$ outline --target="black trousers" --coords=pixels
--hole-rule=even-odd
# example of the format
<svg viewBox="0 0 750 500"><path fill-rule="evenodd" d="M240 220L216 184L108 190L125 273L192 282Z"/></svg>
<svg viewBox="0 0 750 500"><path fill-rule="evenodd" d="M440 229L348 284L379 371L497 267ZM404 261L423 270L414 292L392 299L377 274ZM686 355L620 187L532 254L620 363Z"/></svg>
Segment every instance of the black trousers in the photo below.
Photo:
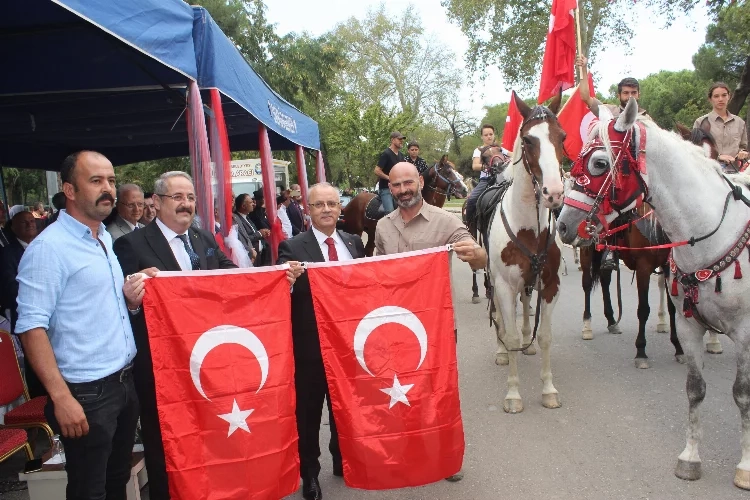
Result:
<svg viewBox="0 0 750 500"><path fill-rule="evenodd" d="M67 500L126 500L126 483L130 480L132 451L138 416L138 401L134 387L132 373L128 371L90 383L68 384L72 394L82 406L89 426L89 434L79 438L61 437L66 457L67 486L66 493ZM45 408L46 419L56 434L61 434L61 429L54 415L54 404L50 398Z"/></svg>
<svg viewBox="0 0 750 500"><path fill-rule="evenodd" d="M341 466L341 456L336 428L331 408L331 404L322 360L296 360L295 365L296 407L297 426L299 439L300 473L302 478L313 478L318 476L321 469L319 459L321 453L319 441L319 433L323 408L324 398L327 399L330 425L331 439L329 443L329 449L335 466Z"/></svg>
<svg viewBox="0 0 750 500"><path fill-rule="evenodd" d="M143 442L146 466L148 473L149 496L151 500L170 500L165 457L156 403L155 384L150 354L139 351L135 358L134 368L135 386L140 402L141 437Z"/></svg>

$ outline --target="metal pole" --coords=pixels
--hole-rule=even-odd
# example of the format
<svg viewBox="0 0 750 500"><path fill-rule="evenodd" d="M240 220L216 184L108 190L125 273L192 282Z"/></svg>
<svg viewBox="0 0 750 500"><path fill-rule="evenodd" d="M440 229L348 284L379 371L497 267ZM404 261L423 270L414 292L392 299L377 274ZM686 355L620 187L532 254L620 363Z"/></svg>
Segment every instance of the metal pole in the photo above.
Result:
<svg viewBox="0 0 750 500"><path fill-rule="evenodd" d="M275 174L270 143L267 130L263 124L259 124L259 145L262 173L266 213L271 227L270 243L272 255L272 263L275 264L278 258L278 246L280 242L281 227L277 217L275 179Z"/></svg>
<svg viewBox="0 0 750 500"><path fill-rule="evenodd" d="M220 94L218 89L210 89L211 105L213 116L212 131L215 127L216 136L215 140L216 144L211 143L211 149L214 154L214 161L217 183L217 195L220 203L221 231L224 236L228 236L232 223L233 197L231 181L231 157L226 126ZM214 139L214 133L211 138Z"/></svg>
<svg viewBox="0 0 750 500"><path fill-rule="evenodd" d="M298 145L296 147L296 159L298 175L298 181L301 189L302 207L306 215L309 215L308 204L308 183L305 159L304 148Z"/></svg>

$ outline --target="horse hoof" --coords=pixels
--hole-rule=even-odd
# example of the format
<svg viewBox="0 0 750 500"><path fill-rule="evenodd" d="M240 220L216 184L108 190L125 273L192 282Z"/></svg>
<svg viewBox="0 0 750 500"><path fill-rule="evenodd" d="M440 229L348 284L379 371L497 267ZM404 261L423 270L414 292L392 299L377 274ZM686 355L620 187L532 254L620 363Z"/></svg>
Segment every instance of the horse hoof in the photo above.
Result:
<svg viewBox="0 0 750 500"><path fill-rule="evenodd" d="M523 411L523 405L522 400L518 399L505 399L503 406L505 412L513 414L519 413Z"/></svg>
<svg viewBox="0 0 750 500"><path fill-rule="evenodd" d="M582 339L585 340L592 340L593 338L593 331L590 329L584 329L582 332Z"/></svg>
<svg viewBox="0 0 750 500"><path fill-rule="evenodd" d="M634 362L635 367L639 369L649 369L650 367L649 363L648 363L647 359L643 358L636 358Z"/></svg>
<svg viewBox="0 0 750 500"><path fill-rule="evenodd" d="M477 295L472 297L472 303L475 304L479 304L481 302L481 298Z"/></svg>
<svg viewBox="0 0 750 500"><path fill-rule="evenodd" d="M537 352L536 346L532 343L526 350L522 351L524 355L535 355Z"/></svg>
<svg viewBox="0 0 750 500"><path fill-rule="evenodd" d="M750 471L748 471L737 468L734 480L734 484L739 488L746 490L750 490Z"/></svg>
<svg viewBox="0 0 750 500"><path fill-rule="evenodd" d="M701 478L701 462L690 462L678 459L678 463L675 471L675 475L679 478L685 480L692 481L697 480Z"/></svg>
<svg viewBox="0 0 750 500"><path fill-rule="evenodd" d="M608 325L608 330L610 334L622 334L622 330L620 329L619 324Z"/></svg>
<svg viewBox="0 0 750 500"><path fill-rule="evenodd" d="M495 363L501 366L510 364L509 363L509 358L507 353L497 353Z"/></svg>
<svg viewBox="0 0 750 500"><path fill-rule="evenodd" d="M665 323L658 323L657 326L657 332L660 333L669 333L669 329L667 324Z"/></svg>
<svg viewBox="0 0 750 500"><path fill-rule="evenodd" d="M677 362L680 364L685 364L686 362L686 358L684 354L676 354L675 357L676 362Z"/></svg>
<svg viewBox="0 0 750 500"><path fill-rule="evenodd" d="M706 350L708 353L715 354L719 354L723 353L723 349L720 342L717 342L713 343L707 343L706 346Z"/></svg>
<svg viewBox="0 0 750 500"><path fill-rule="evenodd" d="M562 406L560 398L558 393L553 393L549 394L542 394L542 404L545 408L552 409L560 408Z"/></svg>

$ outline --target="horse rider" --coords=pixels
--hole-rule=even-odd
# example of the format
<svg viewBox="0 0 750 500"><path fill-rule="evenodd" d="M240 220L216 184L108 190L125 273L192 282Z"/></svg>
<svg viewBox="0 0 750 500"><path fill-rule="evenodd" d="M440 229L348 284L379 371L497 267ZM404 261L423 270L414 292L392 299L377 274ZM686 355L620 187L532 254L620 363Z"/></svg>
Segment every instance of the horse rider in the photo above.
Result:
<svg viewBox="0 0 750 500"><path fill-rule="evenodd" d="M578 91L582 99L587 105L593 114L598 117L600 107L606 107L615 120L623 112L628 102L631 97L639 101L640 95L640 89L638 80L634 78L630 77L623 78L618 84L617 89L617 95L620 105L603 103L594 97L590 95L588 83L588 79L587 58L579 54L576 59L576 65L580 70L580 81L578 87ZM606 248L602 256L601 267L602 270L611 270L616 268L618 264L615 253ZM639 106L638 112L639 118L651 120L651 118L644 109Z"/></svg>
<svg viewBox="0 0 750 500"><path fill-rule="evenodd" d="M743 161L748 158L748 142L746 124L741 118L729 112L727 106L731 97L731 93L727 85L723 82L714 82L708 92L708 99L712 106L712 111L696 119L693 128L701 128L711 134L715 141L719 155L718 160L725 171L727 167L736 168L732 165L738 160Z"/></svg>
<svg viewBox="0 0 750 500"><path fill-rule="evenodd" d="M420 148L419 144L415 141L413 141L408 144L407 148L408 156L406 157L406 161L413 164L417 169L420 175L424 175L429 168L426 162L423 158L419 156Z"/></svg>
<svg viewBox="0 0 750 500"><path fill-rule="evenodd" d="M482 164L481 154L484 148L494 144L496 131L495 127L490 124L483 124L481 128L481 137L483 145L475 149L473 153L472 166L472 171L480 171L480 179L470 193L466 203L466 221L469 223L474 220L477 202L482 193L489 187L491 180L491 170Z"/></svg>
<svg viewBox="0 0 750 500"><path fill-rule="evenodd" d="M401 150L405 136L397 131L390 133L390 145L383 152L380 156L377 164L374 169L374 172L379 179L377 187L383 209L385 213L391 213L395 208L394 201L389 188L389 174L392 167L396 164L405 160L405 158Z"/></svg>
<svg viewBox="0 0 750 500"><path fill-rule="evenodd" d="M620 106L602 103L593 96L590 96L588 81L587 57L579 55L576 59L576 65L580 70L581 77L578 87L578 91L582 99L593 113L597 116L600 105L606 107L612 114L615 119L623 112L630 98L632 97L639 101L640 95L639 81L631 77L627 77L621 80L618 84L617 97L620 102ZM639 106L638 112L639 116L647 119L652 119L645 110Z"/></svg>

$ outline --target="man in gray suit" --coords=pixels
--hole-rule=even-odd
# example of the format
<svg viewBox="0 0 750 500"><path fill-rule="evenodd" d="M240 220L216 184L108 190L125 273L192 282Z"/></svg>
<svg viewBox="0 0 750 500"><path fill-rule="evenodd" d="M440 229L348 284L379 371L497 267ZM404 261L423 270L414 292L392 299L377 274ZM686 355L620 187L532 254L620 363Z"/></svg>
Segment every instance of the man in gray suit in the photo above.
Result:
<svg viewBox="0 0 750 500"><path fill-rule="evenodd" d="M111 234L113 242L118 238L133 231L144 227L144 225L138 222L144 214L144 194L140 186L133 184L123 184L118 188L116 209L117 214L113 221L106 226L106 230Z"/></svg>

